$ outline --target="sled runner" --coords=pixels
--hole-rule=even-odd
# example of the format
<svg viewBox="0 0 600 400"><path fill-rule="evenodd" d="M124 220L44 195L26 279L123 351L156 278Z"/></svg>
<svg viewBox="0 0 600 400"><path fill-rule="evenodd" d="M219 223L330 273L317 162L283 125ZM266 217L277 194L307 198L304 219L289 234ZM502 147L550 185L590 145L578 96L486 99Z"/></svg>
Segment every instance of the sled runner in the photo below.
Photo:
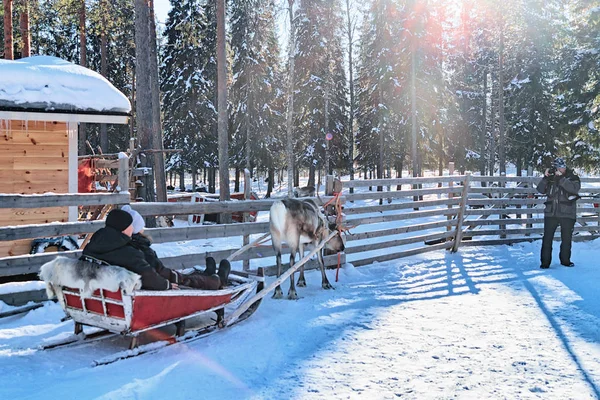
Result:
<svg viewBox="0 0 600 400"><path fill-rule="evenodd" d="M142 290L137 289L139 276L120 267L112 266L103 266L91 273L74 268L77 264L76 260L62 259L63 264L52 261L48 267L43 267L41 276L46 282L49 294L55 294L65 313L75 322L74 335L64 340L44 345L43 349L77 345L119 335L130 338L130 352L119 354L117 358L96 362L96 365L109 363L119 359L132 357L177 342L194 340L224 326L224 317L243 308L242 320L247 318L257 309L260 302L250 299L254 294L261 291L264 285L264 273L261 267L256 275L231 270L228 286L220 290L203 290L191 289L156 291ZM161 328L172 324L176 326L175 335L167 338L163 346L143 346L137 349L140 334L155 329ZM214 312L217 316L216 323L196 330L186 331L186 320ZM108 282L103 273L111 268L120 273L120 280ZM83 333L83 326L97 327L96 331L87 334ZM129 280L133 274L135 281ZM246 304L250 300L253 304Z"/></svg>

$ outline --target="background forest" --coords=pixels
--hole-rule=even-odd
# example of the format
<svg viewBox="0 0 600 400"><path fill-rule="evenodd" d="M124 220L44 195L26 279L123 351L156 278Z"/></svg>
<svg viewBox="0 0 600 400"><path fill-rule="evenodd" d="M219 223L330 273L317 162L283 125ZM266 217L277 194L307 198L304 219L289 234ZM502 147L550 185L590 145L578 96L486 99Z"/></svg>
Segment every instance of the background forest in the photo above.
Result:
<svg viewBox="0 0 600 400"><path fill-rule="evenodd" d="M423 169L442 169L453 160L459 171L472 170L484 174L505 173L507 163L515 164L518 175L525 169L541 170L555 154L565 156L571 165L592 172L598 172L600 140L597 124L600 88L600 0L370 0L231 0L227 2L227 46L229 167L269 175L271 183L288 165L286 137L291 133L295 183L300 169L309 171L309 185L326 172L381 178L399 176L405 169L418 176ZM163 148L183 150L165 156L168 173L202 173L213 191L219 162L217 120L217 2L209 0L172 0L167 20L157 29ZM28 8L31 54L54 55L102 73L134 102L136 66L134 0L3 0L13 5L14 59L20 58L23 9ZM130 127L87 125L84 137L107 153L124 150L137 131L134 117ZM91 151L83 140L79 153Z"/></svg>

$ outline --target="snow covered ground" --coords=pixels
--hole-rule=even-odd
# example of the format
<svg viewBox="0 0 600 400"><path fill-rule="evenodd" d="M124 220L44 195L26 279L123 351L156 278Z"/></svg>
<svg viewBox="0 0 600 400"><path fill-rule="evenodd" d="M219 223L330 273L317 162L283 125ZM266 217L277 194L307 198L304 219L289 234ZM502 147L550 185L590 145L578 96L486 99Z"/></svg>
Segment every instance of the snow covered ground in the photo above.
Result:
<svg viewBox="0 0 600 400"><path fill-rule="evenodd" d="M334 270L327 271L336 291L321 290L319 271L307 273L308 288L299 288L300 301L265 299L254 316L232 327L192 343L171 346L154 353L94 368L92 362L127 348L123 340L89 344L77 349L36 350L39 344L72 333L72 321L60 322L64 314L54 302L26 314L0 319L0 399L352 399L600 399L600 303L598 295L600 240L573 244L575 268L564 268L556 261L549 270L539 270L539 242L490 247L462 247L457 254L440 251L358 268L345 264L336 283ZM238 243L218 240L155 245L160 256L197 251L199 246L239 247ZM11 308L0 303L0 312ZM555 243L554 260L559 248Z"/></svg>
<svg viewBox="0 0 600 400"><path fill-rule="evenodd" d="M600 303L597 296L600 273L596 260L600 241L574 244L576 267L571 269L553 265L548 271L538 269L539 243L479 248L462 248L457 254L438 252L357 268L347 265L341 270L335 292L320 289L318 271L307 274L308 288L300 288L300 301L266 299L253 317L227 330L189 344L171 346L156 353L93 368L90 362L123 348L124 343L90 344L86 348L39 351L34 347L46 339L71 332L72 322L61 323L62 311L53 303L24 315L0 320L0 398L5 399L197 399L389 399L394 398L425 399L591 399L598 398L600 387ZM335 271L328 271L333 283Z"/></svg>

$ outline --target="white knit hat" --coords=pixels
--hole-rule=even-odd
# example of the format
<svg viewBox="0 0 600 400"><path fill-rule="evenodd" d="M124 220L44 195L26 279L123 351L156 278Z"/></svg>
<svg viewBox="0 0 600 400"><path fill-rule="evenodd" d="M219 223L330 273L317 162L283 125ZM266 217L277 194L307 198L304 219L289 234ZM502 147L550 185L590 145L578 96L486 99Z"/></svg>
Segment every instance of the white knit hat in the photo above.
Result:
<svg viewBox="0 0 600 400"><path fill-rule="evenodd" d="M143 230L145 229L145 222L143 217L136 211L132 209L129 205L125 205L122 209L122 210L127 212L132 216L133 220L132 224L133 226L133 232L134 234L139 233Z"/></svg>

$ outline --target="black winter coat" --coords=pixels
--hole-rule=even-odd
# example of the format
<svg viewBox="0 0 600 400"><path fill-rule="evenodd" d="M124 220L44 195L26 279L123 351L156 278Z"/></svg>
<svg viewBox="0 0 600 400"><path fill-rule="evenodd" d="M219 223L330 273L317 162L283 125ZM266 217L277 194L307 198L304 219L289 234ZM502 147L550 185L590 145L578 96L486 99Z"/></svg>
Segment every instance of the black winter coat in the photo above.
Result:
<svg viewBox="0 0 600 400"><path fill-rule="evenodd" d="M146 260L143 252L137 249L132 243L132 239L128 236L111 227L104 227L94 233L90 241L83 250L83 256L89 256L106 262L112 265L118 265L140 275L142 282L142 289L153 290L166 290L171 288L170 282L159 274Z"/></svg>
<svg viewBox="0 0 600 400"><path fill-rule="evenodd" d="M132 246L143 252L145 259L154 270L162 277L173 283L180 283L180 275L176 272L164 266L164 265L155 252L151 247L152 242L151 242L150 238L142 234L137 233L132 235L131 242Z"/></svg>
<svg viewBox="0 0 600 400"><path fill-rule="evenodd" d="M578 193L581 187L580 179L572 170L567 168L565 174L561 176L544 177L537 185L537 191L548 196L545 205L545 216L551 217L576 219L576 200L578 197Z"/></svg>

